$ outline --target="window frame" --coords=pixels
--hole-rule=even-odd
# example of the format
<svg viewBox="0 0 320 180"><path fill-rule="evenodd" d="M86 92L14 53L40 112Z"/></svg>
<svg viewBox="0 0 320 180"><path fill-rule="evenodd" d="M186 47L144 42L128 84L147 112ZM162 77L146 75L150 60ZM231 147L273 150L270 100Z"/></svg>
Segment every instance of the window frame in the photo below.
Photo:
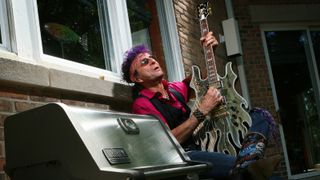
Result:
<svg viewBox="0 0 320 180"><path fill-rule="evenodd" d="M121 79L121 66L123 59L123 53L132 46L131 32L127 9L126 0L101 0L107 7L103 12L109 16L104 17L109 24L111 37L107 43L111 43L110 53L111 59L111 71L83 64L60 58L44 54L43 52L38 14L37 0L12 0L10 2L13 20L12 24L15 30L14 34L16 46L14 50L17 55L17 59L21 61L43 66L50 69L55 69L91 77L103 79L109 81L120 83L124 83ZM166 56L166 63L168 67L178 67L179 71L170 71L171 72L175 72L174 78L169 74L170 79L181 80L184 75L183 66L178 38L174 16L173 4L168 2L161 3L157 3L157 6L162 6L163 10L158 12L165 20L160 22L161 28L166 30L164 34L161 34L163 39L167 34L174 38L174 40L170 39L170 42L166 42L164 49ZM172 51L172 47L177 47L177 51ZM167 6L171 7L169 11L167 10ZM178 61L173 59L179 58ZM181 74L177 76L177 72Z"/></svg>
<svg viewBox="0 0 320 180"><path fill-rule="evenodd" d="M5 0L1 0L3 1L0 1L0 24L1 34L2 43L0 43L0 49L6 50L10 50L11 45L10 40L10 35L8 19L7 7L7 2Z"/></svg>
<svg viewBox="0 0 320 180"><path fill-rule="evenodd" d="M176 20L174 10L174 6L172 1L168 1L166 0L162 1L154 0L156 1L157 9L159 17L159 23L161 31L161 36L163 44L166 64L166 66L168 74L168 80L171 81L180 81L184 79L185 77L185 73L180 46L178 33Z"/></svg>

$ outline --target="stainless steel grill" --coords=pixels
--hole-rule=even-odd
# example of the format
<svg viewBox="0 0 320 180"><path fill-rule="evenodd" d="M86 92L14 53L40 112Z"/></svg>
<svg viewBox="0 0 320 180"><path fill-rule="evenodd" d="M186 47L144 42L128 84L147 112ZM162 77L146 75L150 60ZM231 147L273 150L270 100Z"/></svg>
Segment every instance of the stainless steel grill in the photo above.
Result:
<svg viewBox="0 0 320 180"><path fill-rule="evenodd" d="M41 107L16 114L7 118L4 125L5 131L6 171L13 180L121 180L150 179L197 179L197 173L208 170L211 166L207 163L190 161L181 147L170 132L170 131L158 118L151 116L130 114L73 107L60 103L51 103Z"/></svg>

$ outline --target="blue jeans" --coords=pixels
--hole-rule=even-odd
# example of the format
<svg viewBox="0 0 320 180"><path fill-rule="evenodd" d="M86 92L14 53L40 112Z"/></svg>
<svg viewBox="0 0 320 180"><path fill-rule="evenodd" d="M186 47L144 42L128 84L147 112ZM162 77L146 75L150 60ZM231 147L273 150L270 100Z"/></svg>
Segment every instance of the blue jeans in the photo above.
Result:
<svg viewBox="0 0 320 180"><path fill-rule="evenodd" d="M196 151L189 151L187 153L191 160L210 162L213 166L212 170L203 175L206 177L221 178L227 177L229 174L230 170L234 167L236 159L236 157L229 155L221 153L216 152ZM271 124L273 120L269 113L264 110L260 109L254 109L250 111L250 115L252 119L252 125L249 130L251 132L258 132L262 134L266 137L268 137L270 129L270 124Z"/></svg>

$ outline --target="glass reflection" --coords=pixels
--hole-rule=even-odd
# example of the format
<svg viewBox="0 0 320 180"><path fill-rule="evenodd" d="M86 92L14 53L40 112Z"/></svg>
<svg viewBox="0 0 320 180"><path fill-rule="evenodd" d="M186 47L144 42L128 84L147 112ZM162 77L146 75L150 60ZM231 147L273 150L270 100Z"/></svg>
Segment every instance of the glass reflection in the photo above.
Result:
<svg viewBox="0 0 320 180"><path fill-rule="evenodd" d="M99 17L99 13L97 5L97 0L70 0L66 1L62 0L52 0L48 1L44 0L37 0L41 33L43 50L44 53L50 55L61 58L96 67L105 69L106 68L102 42L102 38Z"/></svg>

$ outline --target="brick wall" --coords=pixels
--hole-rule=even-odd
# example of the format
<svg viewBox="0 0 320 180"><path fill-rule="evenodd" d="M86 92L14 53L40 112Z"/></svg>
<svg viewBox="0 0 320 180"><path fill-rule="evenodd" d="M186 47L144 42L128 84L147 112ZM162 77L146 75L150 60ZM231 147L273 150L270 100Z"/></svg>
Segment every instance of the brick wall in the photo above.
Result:
<svg viewBox="0 0 320 180"><path fill-rule="evenodd" d="M176 15L176 19L179 38L181 49L182 56L184 64L185 72L187 76L191 74L191 65L198 65L202 69L201 74L205 77L206 73L205 68L205 64L203 51L199 40L201 36L200 31L199 21L196 7L199 3L205 1L179 0L173 0ZM210 6L212 10L212 14L207 18L210 31L214 32L215 36L218 38L220 33L222 34L221 20L225 19L226 17L224 4L222 0L217 1L209 1ZM224 68L223 64L226 64L225 50L224 46L219 46L215 52L216 55L218 72L223 74Z"/></svg>
<svg viewBox="0 0 320 180"><path fill-rule="evenodd" d="M263 107L270 111L277 121L277 116L274 105L266 62L265 62L259 26L255 25L250 22L250 17L248 13L248 1L241 1L234 2L235 15L239 21L240 30L244 54L243 57L244 60L247 80L252 107ZM191 74L190 66L194 64L201 66L203 77L206 74L204 60L204 56L201 48L199 44L200 32L198 19L196 19L196 6L201 1L183 0L173 0L174 4L181 47L183 60L185 66L185 70L187 75ZM215 36L219 39L219 34L223 34L221 22L227 18L224 0L208 1L212 7L212 14L208 17L209 29L214 32ZM224 74L224 65L231 60L234 65L233 70L237 73L236 63L233 58L229 58L226 56L226 52L224 44L222 44L216 49L215 54L218 73L223 76ZM279 137L271 140L268 145L266 156L270 156L282 152L281 146ZM283 160L280 166L275 172L275 174L285 177L287 174L285 170L285 165ZM237 91L241 94L239 81L237 81L236 86ZM275 133L279 133L277 129Z"/></svg>
<svg viewBox="0 0 320 180"><path fill-rule="evenodd" d="M196 63L196 59L203 56L200 53L201 51L199 43L200 33L198 20L196 18L196 2L191 0L184 0L186 1L178 0L173 0L176 16L177 28L178 32L181 49L182 56L184 64L184 67L187 75L191 75L191 66Z"/></svg>

